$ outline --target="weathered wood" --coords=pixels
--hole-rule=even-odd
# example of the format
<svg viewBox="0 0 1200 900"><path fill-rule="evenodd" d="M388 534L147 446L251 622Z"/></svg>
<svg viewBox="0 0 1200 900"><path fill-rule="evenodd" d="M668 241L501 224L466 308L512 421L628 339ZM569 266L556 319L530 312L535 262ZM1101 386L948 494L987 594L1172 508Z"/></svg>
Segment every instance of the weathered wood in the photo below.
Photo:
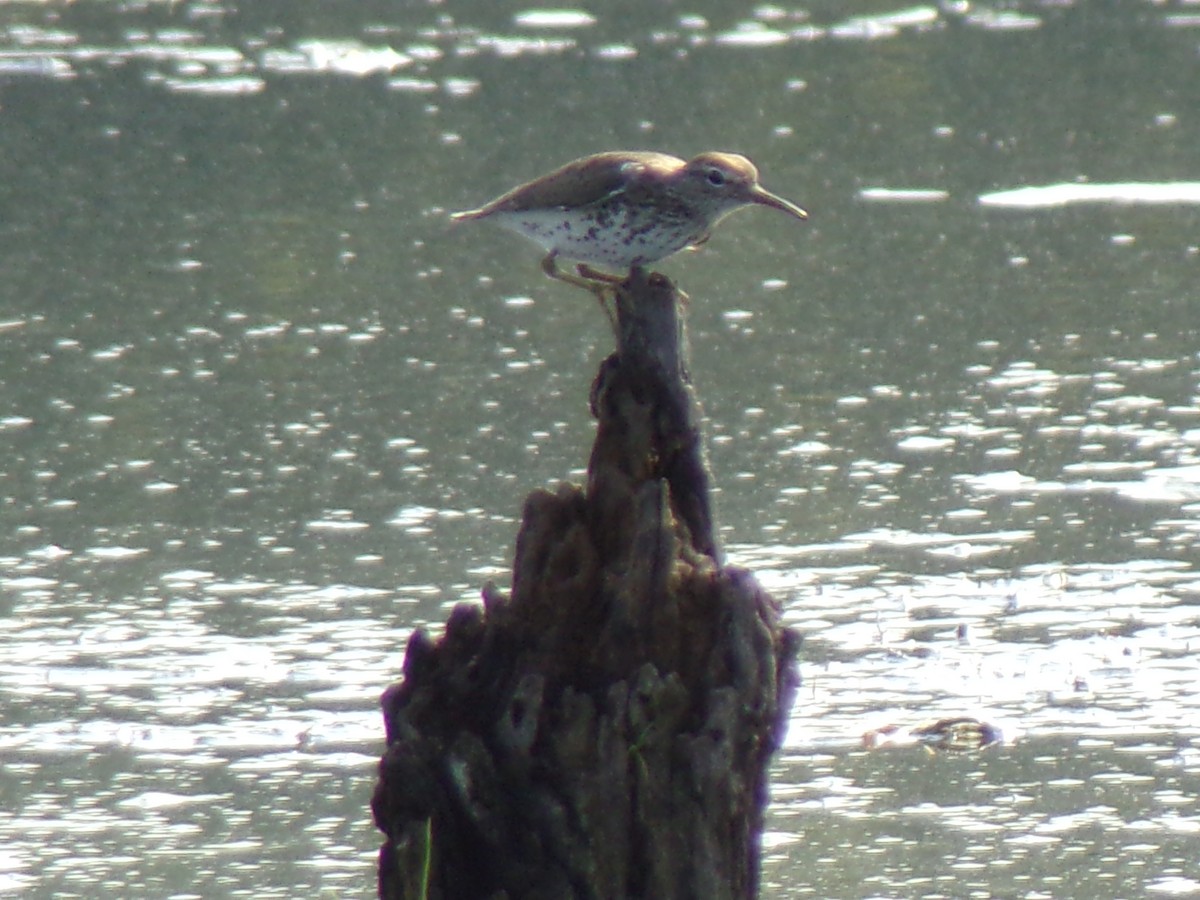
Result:
<svg viewBox="0 0 1200 900"><path fill-rule="evenodd" d="M384 693L387 745L373 802L376 823L387 837L380 854L379 891L381 898L465 898L728 900L757 896L758 852L769 759L782 732L794 689L796 640L780 623L778 607L746 571L720 566L696 405L688 379L678 293L666 279L637 270L617 293L618 351L600 367L591 402L599 423L585 490L569 485L534 492L526 501L515 553L511 598L485 588L483 608L463 606L453 612L438 644L418 631L410 639L401 682Z"/></svg>

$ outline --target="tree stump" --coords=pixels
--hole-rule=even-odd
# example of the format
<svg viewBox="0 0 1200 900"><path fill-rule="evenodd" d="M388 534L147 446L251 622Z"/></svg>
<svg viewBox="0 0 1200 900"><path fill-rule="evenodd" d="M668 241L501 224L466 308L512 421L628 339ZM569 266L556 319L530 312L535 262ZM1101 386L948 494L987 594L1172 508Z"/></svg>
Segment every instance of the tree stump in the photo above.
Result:
<svg viewBox="0 0 1200 900"><path fill-rule="evenodd" d="M401 680L382 696L387 742L372 803L376 824L386 836L378 861L380 898L579 900L715 900L757 897L760 835L767 795L767 767L782 735L796 684L797 638L780 624L778 606L744 570L720 566L697 408L688 378L679 294L667 279L636 269L616 292L618 350L601 365L591 396L598 427L585 490L569 484L528 496L516 545L510 598L486 586L482 605L455 608L438 643L419 630L410 637Z"/></svg>

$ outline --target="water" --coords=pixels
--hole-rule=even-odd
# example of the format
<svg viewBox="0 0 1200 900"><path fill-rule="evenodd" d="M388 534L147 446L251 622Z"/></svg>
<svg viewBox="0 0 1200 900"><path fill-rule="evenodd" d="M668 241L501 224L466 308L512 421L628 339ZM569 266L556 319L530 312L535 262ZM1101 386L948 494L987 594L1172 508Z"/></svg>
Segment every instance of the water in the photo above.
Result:
<svg viewBox="0 0 1200 900"><path fill-rule="evenodd" d="M746 152L769 188L811 210L810 224L749 210L724 223L707 247L662 265L689 293L694 376L705 405L721 532L734 560L755 570L805 637L802 689L775 769L764 875L766 896L1122 896L1200 893L1195 709L1200 487L1196 281L1200 261L1192 88L1200 21L1184 3L867 6L649 6L548 10L516 4L12 3L0 9L0 158L5 288L0 308L3 547L0 551L0 890L26 896L370 896L377 841L367 808L383 737L376 698L398 672L407 635L506 575L521 504L529 490L581 475L592 436L586 390L611 341L595 302L540 277L537 249L497 229L450 229L444 211L471 207L572 157L612 147ZM864 731L959 714L1001 724L1011 742L966 756L862 748Z"/></svg>

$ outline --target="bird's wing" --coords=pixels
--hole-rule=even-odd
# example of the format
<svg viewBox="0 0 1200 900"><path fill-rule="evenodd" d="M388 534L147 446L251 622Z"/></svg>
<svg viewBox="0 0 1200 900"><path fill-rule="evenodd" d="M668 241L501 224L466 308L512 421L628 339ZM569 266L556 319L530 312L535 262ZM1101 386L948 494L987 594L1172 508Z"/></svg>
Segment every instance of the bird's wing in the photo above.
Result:
<svg viewBox="0 0 1200 900"><path fill-rule="evenodd" d="M569 206L579 207L599 202L627 188L641 173L653 168L672 168L683 163L668 155L655 153L631 153L611 152L596 154L567 164L549 175L516 188L484 207L487 213L502 211L513 212Z"/></svg>

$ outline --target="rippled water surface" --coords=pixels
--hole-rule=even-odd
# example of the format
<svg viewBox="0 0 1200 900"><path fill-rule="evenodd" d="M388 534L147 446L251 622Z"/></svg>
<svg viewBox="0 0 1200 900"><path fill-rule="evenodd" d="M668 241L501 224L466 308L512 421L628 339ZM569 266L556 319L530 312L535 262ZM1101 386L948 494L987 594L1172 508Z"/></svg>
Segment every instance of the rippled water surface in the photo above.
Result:
<svg viewBox="0 0 1200 900"><path fill-rule="evenodd" d="M688 293L694 379L704 402L720 529L734 561L755 571L805 638L802 686L775 770L764 865L765 896L1134 896L1200 894L1198 670L1200 499L1200 175L1196 168L1200 14L1192 3L632 4L564 8L507 3L105 2L0 3L0 194L5 288L0 309L0 511L0 891L34 897L371 896L377 841L367 809L383 735L377 696L398 674L407 635L506 575L522 501L529 490L582 476L592 434L586 392L611 339L594 302L540 276L536 248L496 229L450 227L445 218L574 157L602 149L737 150L756 159L768 188L810 209L808 225L759 209L726 221L705 248L662 264ZM1006 740L974 754L863 746L863 733L959 715L995 724Z"/></svg>

